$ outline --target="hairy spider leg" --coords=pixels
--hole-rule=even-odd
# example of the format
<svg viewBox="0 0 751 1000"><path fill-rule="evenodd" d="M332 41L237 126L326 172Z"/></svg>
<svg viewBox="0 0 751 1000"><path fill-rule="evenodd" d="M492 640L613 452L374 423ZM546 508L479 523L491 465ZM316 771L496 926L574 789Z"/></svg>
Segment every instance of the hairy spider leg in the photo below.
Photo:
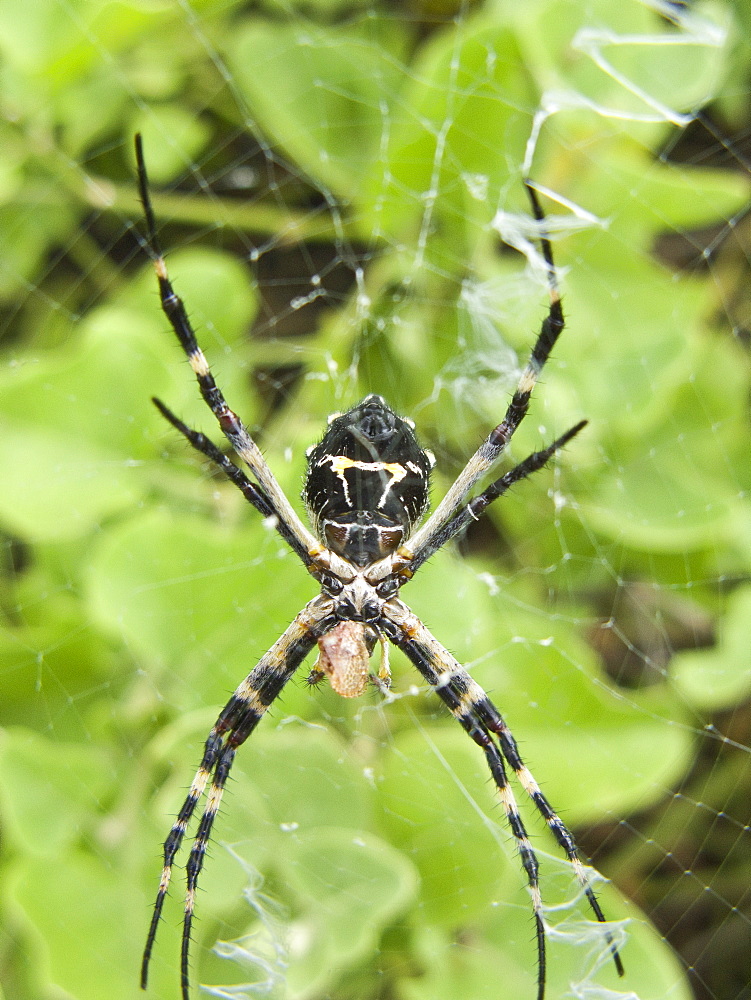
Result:
<svg viewBox="0 0 751 1000"><path fill-rule="evenodd" d="M265 517L272 520L275 528L283 539L300 558L306 566L310 566L312 561L310 552L301 546L300 541L285 522L277 517L276 511L270 499L262 488L251 482L241 469L237 466L208 438L202 433L191 429L181 420L159 399L152 397L152 401L161 413L188 441L192 447L204 455L218 467L243 494L244 498Z"/></svg>
<svg viewBox="0 0 751 1000"><path fill-rule="evenodd" d="M555 453L561 449L587 425L588 421L583 420L545 448L533 453L513 468L490 484L484 491L462 506L424 543L417 553L407 561L402 571L403 575L410 578L422 564L452 538L481 517L489 504L507 492L512 485L528 477L543 467Z"/></svg>
<svg viewBox="0 0 751 1000"><path fill-rule="evenodd" d="M425 523L406 541L404 553L418 559L424 549L432 546L434 536L465 502L475 484L500 458L526 414L535 385L564 327L564 319L550 241L543 228L545 218L535 190L529 180L524 181L535 219L540 227L540 242L546 267L549 302L549 311L543 322L535 344L501 423L494 428L467 463L444 497Z"/></svg>
<svg viewBox="0 0 751 1000"><path fill-rule="evenodd" d="M590 906L599 922L606 924L607 920L591 887L588 874L578 855L577 846L571 833L553 809L528 768L521 759L516 741L504 720L488 697L479 688L477 690L485 697L476 703L476 709L490 730L498 736L503 755L525 791L545 820L559 845L565 853L575 872ZM611 935L607 933L606 938L618 975L623 977L624 969L620 954Z"/></svg>
<svg viewBox="0 0 751 1000"><path fill-rule="evenodd" d="M150 198L141 135L135 138L139 190L147 226L147 244L158 280L162 310L169 321L185 353L197 380L202 397L215 416L221 429L238 455L248 466L274 508L274 515L285 523L287 533L297 540L296 549L319 552L320 545L298 516L283 492L257 445L235 413L230 409L212 374L207 361L197 342L183 303L172 287L157 234L154 214Z"/></svg>
<svg viewBox="0 0 751 1000"><path fill-rule="evenodd" d="M515 774L521 785L545 820L572 867L598 922L607 922L589 882L587 871L579 857L573 836L548 802L531 773L521 759L516 742L501 716L485 692L451 654L441 645L413 612L401 601L394 599L384 607L384 616L379 625L392 643L405 653L469 735L483 750L510 828L515 839L530 890L535 921L538 958L538 1000L544 1000L546 976L546 945L542 902L539 887L539 865L506 777L504 759ZM624 974L621 958L611 934L605 936L619 976ZM492 733L499 739L500 749L495 744Z"/></svg>
<svg viewBox="0 0 751 1000"><path fill-rule="evenodd" d="M171 877L173 862L181 847L194 812L210 783L207 802L196 833L186 866L186 891L181 950L181 988L183 1000L189 1000L189 958L195 894L212 828L236 751L246 740L318 639L333 627L332 601L319 594L300 613L238 687L220 714L206 741L203 758L186 798L164 844L163 868L142 960L141 987L146 989L151 955Z"/></svg>

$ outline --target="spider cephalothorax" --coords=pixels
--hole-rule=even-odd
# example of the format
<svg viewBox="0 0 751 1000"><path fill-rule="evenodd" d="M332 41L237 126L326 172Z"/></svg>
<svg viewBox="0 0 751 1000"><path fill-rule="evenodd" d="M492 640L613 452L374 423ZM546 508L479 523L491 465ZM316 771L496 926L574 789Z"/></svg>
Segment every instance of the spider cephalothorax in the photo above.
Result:
<svg viewBox="0 0 751 1000"><path fill-rule="evenodd" d="M537 940L538 1000L544 999L546 961L545 930L536 859L506 774L508 767L544 819L573 868L597 921L606 921L569 831L550 805L521 758L514 737L493 703L457 660L438 641L400 598L400 590L435 551L481 516L486 507L517 482L537 470L584 427L585 420L472 495L479 481L494 467L526 413L534 385L564 325L550 243L544 230L544 217L533 186L526 184L547 270L550 307L503 419L481 444L425 523L420 525L428 504L431 455L419 446L410 421L397 415L379 395L370 395L346 413L332 417L322 441L311 449L303 495L315 534L306 527L286 497L252 437L227 404L198 345L183 304L172 288L157 238L141 144L137 136L136 149L140 190L147 223L147 246L157 274L162 305L193 370L204 399L238 457L248 466L252 480L206 437L188 427L157 399L156 406L196 449L213 461L276 530L319 584L321 592L310 601L236 689L208 735L201 764L164 845L164 864L142 962L141 985L146 987L149 964L174 861L199 802L210 789L186 865L186 892L181 955L182 1000L189 995L189 954L196 889L211 832L234 757L310 651L318 648L318 658L309 678L313 683L327 676L334 690L347 698L361 695L371 680L383 690L390 683L386 652L390 641L406 655L485 756L508 823L514 837L531 893ZM377 676L370 673L370 656L379 642L383 656ZM618 972L623 974L620 956L609 934L605 932Z"/></svg>

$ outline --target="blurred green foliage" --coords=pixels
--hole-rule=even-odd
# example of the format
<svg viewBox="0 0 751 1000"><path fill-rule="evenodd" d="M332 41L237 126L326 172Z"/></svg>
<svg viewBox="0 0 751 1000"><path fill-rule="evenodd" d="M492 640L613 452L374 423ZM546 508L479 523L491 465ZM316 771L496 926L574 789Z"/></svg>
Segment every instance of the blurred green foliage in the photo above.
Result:
<svg viewBox="0 0 751 1000"><path fill-rule="evenodd" d="M218 437L159 309L153 273L139 240L131 138L142 131L170 271L228 398L256 434L288 495L298 494L304 454L330 413L375 390L408 415L439 456L438 495L501 412L511 383L503 351L527 352L546 308L543 283L499 242L525 203L522 170L541 100L548 109L530 164L534 179L592 215L586 218L546 200L570 323L512 451L517 459L586 415L591 423L550 469L503 501L464 549L435 557L404 596L498 702L553 802L571 825L604 824L660 808L692 766L703 725L751 695L748 647L751 541L747 350L727 310L733 261L682 270L655 252L663 237L686 238L700 257L699 233L739 216L748 201L748 177L727 168L680 164L668 153L686 114L710 100L731 119L742 112L729 84L748 77L748 57L729 5L699 4L681 28L638 2L411 4L409 14L379 3L71 2L9 3L0 8L3 158L0 168L0 301L4 341L0 377L0 518L5 554L0 640L2 881L0 985L8 998L108 1000L137 996L138 964L159 868L158 851L220 705L313 592L310 579L229 485L200 466L149 403L157 394L190 423ZM528 895L477 750L395 655L395 700L349 703L294 682L238 758L200 893L193 966L195 982L255 981L294 999L398 996L404 1000L534 996L535 966ZM593 998L619 986L564 864L530 815L550 906L549 1000L585 980ZM609 918L629 918L624 989L644 999L690 996L677 960L645 918L608 886L600 893ZM177 996L178 902L162 924L148 995ZM604 869L645 901L639 866L628 856ZM253 934L228 952L247 966L212 955L212 943ZM287 251L297 251L299 293L283 269ZM668 853L675 830L662 826L658 846ZM281 307L271 291L287 284L292 298Z"/></svg>

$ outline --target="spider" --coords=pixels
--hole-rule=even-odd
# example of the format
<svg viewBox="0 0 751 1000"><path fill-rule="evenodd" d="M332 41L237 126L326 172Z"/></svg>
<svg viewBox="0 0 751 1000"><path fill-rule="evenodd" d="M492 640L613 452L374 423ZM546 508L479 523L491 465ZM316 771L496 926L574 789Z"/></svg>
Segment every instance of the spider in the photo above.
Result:
<svg viewBox="0 0 751 1000"><path fill-rule="evenodd" d="M491 699L400 598L400 592L426 560L483 514L486 508L513 485L538 470L587 425L584 419L542 450L535 452L470 498L476 484L498 461L526 414L534 386L564 326L564 321L551 246L544 228L545 217L531 181L524 182L538 229L547 274L549 310L503 419L487 436L426 522L420 524L427 511L432 457L418 444L412 421L397 415L380 395L371 394L345 413L332 416L322 440L309 451L303 498L314 532L305 526L282 490L254 440L227 403L196 340L183 303L172 288L156 231L140 134L135 139L138 181L147 230L146 245L157 275L161 305L192 367L202 396L236 454L248 466L254 482L205 436L187 426L156 397L154 405L193 447L221 469L255 509L270 522L321 588L232 694L209 733L200 765L164 845L164 863L142 961L141 986L146 989L149 965L174 862L194 813L208 788L208 796L187 861L180 975L182 999L189 999L189 951L197 885L220 802L236 754L307 655L317 645L319 657L308 679L313 684L327 676L334 690L345 698L361 695L370 681L385 690L390 680L386 655L377 676L370 673L369 662L377 641L386 652L387 640L403 652L484 754L523 866L531 896L537 947L537 1000L544 1000L546 977L546 937L537 861L506 774L508 767L539 811L571 865L598 922L606 921L572 836L550 804L522 759L514 737ZM619 976L625 971L611 935L606 936Z"/></svg>

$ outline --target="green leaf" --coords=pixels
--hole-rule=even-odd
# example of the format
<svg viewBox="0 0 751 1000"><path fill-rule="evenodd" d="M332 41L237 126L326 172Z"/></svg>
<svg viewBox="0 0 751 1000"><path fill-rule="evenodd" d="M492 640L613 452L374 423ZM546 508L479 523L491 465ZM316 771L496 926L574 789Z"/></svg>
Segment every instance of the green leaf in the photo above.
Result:
<svg viewBox="0 0 751 1000"><path fill-rule="evenodd" d="M305 908L294 924L294 932L304 944L302 951L291 964L288 975L289 996L298 999L313 997L328 989L342 972L377 949L379 937L389 922L402 913L415 898L418 881L414 867L404 855L376 836L339 828L323 828L306 832L290 841L284 859L285 878Z"/></svg>
<svg viewBox="0 0 751 1000"><path fill-rule="evenodd" d="M289 553L282 551L274 530L257 523L248 529L233 531L197 517L184 517L155 509L124 523L107 534L92 560L88 580L92 612L102 626L125 641L136 656L149 664L154 681L176 709L185 710L216 701L221 704L312 595L311 584Z"/></svg>
<svg viewBox="0 0 751 1000"><path fill-rule="evenodd" d="M429 924L450 927L480 919L486 915L491 899L502 897L507 887L523 883L522 870L516 868L512 849L506 850L507 833L496 824L503 823L482 753L455 724L452 728L434 725L405 731L394 739L390 751L380 762L379 790L383 805L383 823L391 842L396 843L417 868L421 878L419 918ZM477 857L487 858L487 864L478 869Z"/></svg>
<svg viewBox="0 0 751 1000"><path fill-rule="evenodd" d="M71 851L65 855L64 864L55 863L55 892L50 892L50 858L32 860L20 869L13 885L13 901L35 928L40 952L37 961L56 996L80 1000L132 1000L144 912L131 875L122 865L114 866L108 856L95 857L82 851ZM83 961L80 948L82 940L86 942L87 956Z"/></svg>
<svg viewBox="0 0 751 1000"><path fill-rule="evenodd" d="M132 126L132 134L141 133L149 178L151 182L164 183L185 172L195 160L209 138L210 130L194 113L177 103L168 103L160 105L152 105L147 112L135 117Z"/></svg>
<svg viewBox="0 0 751 1000"><path fill-rule="evenodd" d="M405 78L403 93L390 109L389 126L383 150L368 177L367 210L372 220L368 228L397 241L426 220L435 231L426 248L418 240L417 255L424 265L423 250L435 264L463 274L469 261L470 248L488 227L500 191L507 185L512 165L521 162L535 98L535 89L520 60L516 37L493 18L470 18L455 31L438 32L419 52L414 71Z"/></svg>
<svg viewBox="0 0 751 1000"><path fill-rule="evenodd" d="M288 24L258 21L248 22L230 43L229 60L236 80L267 137L286 151L303 173L311 176L344 200L354 198L377 153L383 125L384 95L395 94L400 77L393 50L401 48L401 32L397 19L358 27L325 27L308 22Z"/></svg>
<svg viewBox="0 0 751 1000"><path fill-rule="evenodd" d="M751 587L743 586L730 595L716 646L707 650L685 650L676 654L671 663L671 675L676 688L688 704L703 712L725 711L746 701L751 695L751 664L749 660L749 622L751 618Z"/></svg>
<svg viewBox="0 0 751 1000"><path fill-rule="evenodd" d="M9 840L32 854L49 859L54 857L80 835L85 824L91 825L94 819L103 809L103 799L112 782L111 764L101 748L54 741L27 730L16 728L4 731L0 750L3 772L6 776L2 791L4 823Z"/></svg>

